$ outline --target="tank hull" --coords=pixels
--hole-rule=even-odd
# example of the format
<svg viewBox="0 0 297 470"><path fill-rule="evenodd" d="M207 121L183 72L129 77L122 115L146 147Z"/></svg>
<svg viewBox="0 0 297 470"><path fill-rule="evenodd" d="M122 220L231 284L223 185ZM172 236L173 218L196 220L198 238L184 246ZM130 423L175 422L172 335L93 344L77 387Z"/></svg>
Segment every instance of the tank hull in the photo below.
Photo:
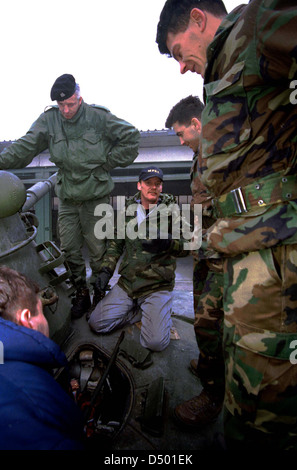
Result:
<svg viewBox="0 0 297 470"><path fill-rule="evenodd" d="M45 315L49 323L50 337L60 345L69 332L71 303L70 296L72 292L71 285L66 283L70 274L64 261L63 256L55 245L51 242L47 242L37 245L35 241L37 233L38 221L34 214L27 212L41 198L48 192L55 182L56 174L48 180L33 186L26 193L24 185L16 176L8 172L0 171L1 188L0 201L0 264L5 265L22 273L33 280L40 286Z"/></svg>
<svg viewBox="0 0 297 470"><path fill-rule="evenodd" d="M196 430L181 428L174 416L174 410L177 405L201 392L202 387L199 379L192 374L188 366L191 360L198 355L197 345L193 327L188 321L173 317L173 326L176 333L165 350L160 352L151 352L150 359L144 367L128 358L124 350L128 343L139 344L140 327L136 324L105 335L97 335L91 331L85 317L71 322L71 329L72 333L62 347L70 363L75 351L85 345L95 345L106 357L110 357L123 330L126 338L119 349L115 363L126 376L130 389L129 405L126 411L121 430L110 443L109 450L118 451L138 450L151 451L172 451L179 452L205 450L214 448L214 435L222 433L222 417L213 423Z"/></svg>
<svg viewBox="0 0 297 470"><path fill-rule="evenodd" d="M55 285L58 276L55 270L50 267L50 263L45 256L41 247L34 242L34 226L28 231L19 214L17 213L0 221L0 237L1 241L0 256L0 263L23 273L28 277L35 281L43 292L49 292L49 297L53 297L54 302L52 304L50 298L44 304L44 312L49 324L50 336L56 343L60 344L64 341L70 330L70 314L71 304L69 288L63 281L60 285Z"/></svg>

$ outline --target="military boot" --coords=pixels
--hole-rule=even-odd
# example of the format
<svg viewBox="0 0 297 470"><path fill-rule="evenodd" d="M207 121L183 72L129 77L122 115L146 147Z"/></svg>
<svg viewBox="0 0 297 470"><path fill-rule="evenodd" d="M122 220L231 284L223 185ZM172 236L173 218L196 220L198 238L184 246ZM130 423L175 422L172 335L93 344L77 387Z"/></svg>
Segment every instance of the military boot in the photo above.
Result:
<svg viewBox="0 0 297 470"><path fill-rule="evenodd" d="M222 409L223 399L215 396L203 389L200 395L196 396L189 400L177 406L174 411L175 417L180 424L193 428L208 424L214 421L218 416Z"/></svg>
<svg viewBox="0 0 297 470"><path fill-rule="evenodd" d="M92 304L88 312L86 317L87 321L88 321L93 311L99 302L104 298L106 291L106 290L110 290L110 285L109 287L108 282L112 275L112 272L107 268L103 268L99 273L97 278L94 284L93 285L93 297Z"/></svg>
<svg viewBox="0 0 297 470"><path fill-rule="evenodd" d="M88 321L93 311L97 305L103 298L105 296L105 292L101 290L100 290L94 286L92 303L89 309L88 310L86 317L87 322Z"/></svg>
<svg viewBox="0 0 297 470"><path fill-rule="evenodd" d="M85 314L89 309L91 306L91 302L90 298L89 289L85 286L84 286L77 289L75 298L72 301L71 316L75 319L79 318Z"/></svg>

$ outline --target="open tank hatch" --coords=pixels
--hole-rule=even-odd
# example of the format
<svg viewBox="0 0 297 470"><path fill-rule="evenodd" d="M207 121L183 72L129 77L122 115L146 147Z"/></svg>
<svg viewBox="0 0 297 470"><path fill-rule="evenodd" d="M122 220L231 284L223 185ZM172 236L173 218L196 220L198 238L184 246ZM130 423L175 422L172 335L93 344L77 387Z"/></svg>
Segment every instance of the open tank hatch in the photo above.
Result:
<svg viewBox="0 0 297 470"><path fill-rule="evenodd" d="M76 346L74 350L67 355L68 363L68 368L63 368L57 371L55 378L65 390L70 378L71 392L84 417L86 444L87 449L106 449L111 448L113 441L123 429L131 412L134 402L134 386L132 377L124 365L116 360L117 352L124 335L121 335L111 356L94 343L82 343Z"/></svg>

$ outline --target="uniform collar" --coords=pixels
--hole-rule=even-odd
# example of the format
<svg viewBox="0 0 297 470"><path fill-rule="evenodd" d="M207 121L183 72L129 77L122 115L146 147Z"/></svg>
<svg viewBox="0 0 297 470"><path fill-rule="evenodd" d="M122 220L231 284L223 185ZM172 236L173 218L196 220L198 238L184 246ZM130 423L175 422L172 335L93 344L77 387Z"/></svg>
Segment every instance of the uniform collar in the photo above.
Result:
<svg viewBox="0 0 297 470"><path fill-rule="evenodd" d="M208 83L213 63L218 56L230 32L233 28L235 24L242 14L246 7L246 5L239 5L229 14L223 19L217 31L213 40L209 45L207 51L207 64L206 68L205 73L204 83Z"/></svg>

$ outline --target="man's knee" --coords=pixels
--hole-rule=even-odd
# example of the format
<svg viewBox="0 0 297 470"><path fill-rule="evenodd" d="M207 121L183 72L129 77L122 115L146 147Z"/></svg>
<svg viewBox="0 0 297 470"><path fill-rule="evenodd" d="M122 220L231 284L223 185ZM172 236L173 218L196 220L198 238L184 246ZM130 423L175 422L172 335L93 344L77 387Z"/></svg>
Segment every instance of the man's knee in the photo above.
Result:
<svg viewBox="0 0 297 470"><path fill-rule="evenodd" d="M100 328L101 328L100 322L97 319L96 320L92 314L88 321L88 323L90 327L94 332L99 333L101 332Z"/></svg>
<svg viewBox="0 0 297 470"><path fill-rule="evenodd" d="M92 313L88 321L88 323L91 329L96 333L107 333L111 331L112 327L111 323L107 321L104 317L101 310L101 306L99 303Z"/></svg>
<svg viewBox="0 0 297 470"><path fill-rule="evenodd" d="M142 334L140 336L140 344L144 347L152 351L159 352L165 349L169 345L170 341L170 335L169 335L165 337L161 337L159 338L155 336L150 338L146 337Z"/></svg>

